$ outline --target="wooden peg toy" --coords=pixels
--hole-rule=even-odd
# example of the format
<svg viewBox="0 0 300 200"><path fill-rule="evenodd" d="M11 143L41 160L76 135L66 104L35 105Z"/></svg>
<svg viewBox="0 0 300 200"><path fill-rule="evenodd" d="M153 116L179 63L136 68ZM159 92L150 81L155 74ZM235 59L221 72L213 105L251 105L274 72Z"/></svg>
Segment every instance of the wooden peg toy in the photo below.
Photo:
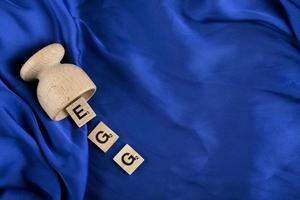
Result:
<svg viewBox="0 0 300 200"><path fill-rule="evenodd" d="M82 96L84 101L88 101L92 97L96 90L96 87L94 83L82 69L75 65L66 63L60 64L65 52L64 48L61 44L55 43L45 47L33 55L22 67L20 73L21 78L26 81L31 81L35 79L39 80L37 88L37 96L41 106L52 120L58 121L63 119L69 115L65 108Z"/></svg>

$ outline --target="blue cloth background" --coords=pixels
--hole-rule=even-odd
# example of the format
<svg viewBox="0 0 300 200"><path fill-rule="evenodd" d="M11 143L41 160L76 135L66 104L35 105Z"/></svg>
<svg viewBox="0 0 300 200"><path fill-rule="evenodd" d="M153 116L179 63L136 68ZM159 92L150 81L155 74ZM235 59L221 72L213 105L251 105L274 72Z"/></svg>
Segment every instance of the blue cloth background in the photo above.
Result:
<svg viewBox="0 0 300 200"><path fill-rule="evenodd" d="M161 200L236 200L300 200L300 3L296 0L109 0L1 0L0 6L0 199L42 199ZM58 122L51 121L39 105L36 96L36 82L27 83L20 79L19 71L23 63L35 52L44 46L54 42L61 42L66 48L65 61L80 65L94 81L98 89L90 104L98 115L87 125L79 129L69 118ZM105 154L87 140L87 135L101 119L120 135L119 141ZM112 161L113 157L127 142L145 158L145 163L130 177Z"/></svg>

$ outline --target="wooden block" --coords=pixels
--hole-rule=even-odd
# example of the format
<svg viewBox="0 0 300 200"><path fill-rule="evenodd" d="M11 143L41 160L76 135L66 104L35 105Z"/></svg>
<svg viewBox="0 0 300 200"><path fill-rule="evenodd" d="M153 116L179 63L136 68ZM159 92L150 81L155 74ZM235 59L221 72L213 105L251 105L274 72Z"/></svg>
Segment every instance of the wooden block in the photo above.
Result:
<svg viewBox="0 0 300 200"><path fill-rule="evenodd" d="M89 135L88 138L104 152L107 152L116 141L118 140L119 136L107 126L102 122L100 122L92 131Z"/></svg>
<svg viewBox="0 0 300 200"><path fill-rule="evenodd" d="M79 127L83 126L85 124L96 116L95 112L92 109L83 97L81 97L78 99L66 108L66 110L77 125Z"/></svg>
<svg viewBox="0 0 300 200"><path fill-rule="evenodd" d="M141 165L144 161L143 157L136 152L132 147L127 144L118 152L118 153L113 159L118 165L130 175Z"/></svg>

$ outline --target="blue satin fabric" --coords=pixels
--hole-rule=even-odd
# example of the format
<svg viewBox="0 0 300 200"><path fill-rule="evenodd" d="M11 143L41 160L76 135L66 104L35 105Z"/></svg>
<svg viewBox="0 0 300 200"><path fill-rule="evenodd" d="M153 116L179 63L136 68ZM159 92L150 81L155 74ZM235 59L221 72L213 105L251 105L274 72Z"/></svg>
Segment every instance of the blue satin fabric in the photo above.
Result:
<svg viewBox="0 0 300 200"><path fill-rule="evenodd" d="M0 6L0 199L45 199L158 200L162 199L179 200L232 200L236 199L251 200L300 200L300 3L296 0L149 0L31 0L1 0ZM19 71L22 65L35 51L52 42L61 42L66 48L65 61L80 65L94 81L98 89L90 104L98 115L83 128L77 128L69 118L58 122L51 121L39 105L36 96L36 82L26 83L19 78ZM105 154L87 140L87 135L100 120L104 122L120 135L120 140ZM112 161L113 157L127 142L145 158L145 163L130 177Z"/></svg>

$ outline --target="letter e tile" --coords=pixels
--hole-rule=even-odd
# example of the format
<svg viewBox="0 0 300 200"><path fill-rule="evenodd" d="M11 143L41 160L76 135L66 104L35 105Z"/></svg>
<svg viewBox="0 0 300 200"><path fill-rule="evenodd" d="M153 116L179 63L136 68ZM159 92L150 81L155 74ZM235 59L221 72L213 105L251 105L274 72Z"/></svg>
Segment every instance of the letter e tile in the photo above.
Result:
<svg viewBox="0 0 300 200"><path fill-rule="evenodd" d="M89 105L86 100L82 97L81 97L75 101L66 108L66 110L77 125L79 127L81 127L96 116L95 112L93 110Z"/></svg>

